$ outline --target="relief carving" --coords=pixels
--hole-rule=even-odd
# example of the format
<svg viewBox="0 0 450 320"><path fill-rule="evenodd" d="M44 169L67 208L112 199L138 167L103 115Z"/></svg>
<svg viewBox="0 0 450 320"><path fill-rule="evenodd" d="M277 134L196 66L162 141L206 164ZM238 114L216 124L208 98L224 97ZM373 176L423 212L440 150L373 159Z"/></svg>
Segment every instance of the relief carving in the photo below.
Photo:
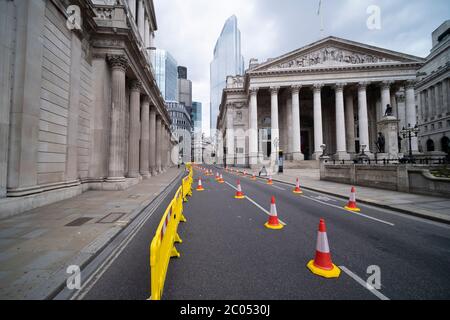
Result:
<svg viewBox="0 0 450 320"><path fill-rule="evenodd" d="M378 63L393 61L386 58L372 55L353 52L332 47L328 47L320 50L303 55L290 61L281 63L272 67L272 69L297 68L309 67L323 64L326 65L353 64Z"/></svg>

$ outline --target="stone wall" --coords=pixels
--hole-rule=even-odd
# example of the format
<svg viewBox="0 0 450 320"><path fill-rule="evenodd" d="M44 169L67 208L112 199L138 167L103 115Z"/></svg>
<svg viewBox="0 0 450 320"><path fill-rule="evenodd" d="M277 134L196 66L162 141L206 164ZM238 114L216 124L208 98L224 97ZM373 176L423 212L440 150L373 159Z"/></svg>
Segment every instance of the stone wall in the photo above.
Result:
<svg viewBox="0 0 450 320"><path fill-rule="evenodd" d="M344 164L327 164L321 160L320 169L321 180L377 188L395 191L406 192L436 196L450 197L450 179L433 177L427 167L422 167L410 165L366 165Z"/></svg>

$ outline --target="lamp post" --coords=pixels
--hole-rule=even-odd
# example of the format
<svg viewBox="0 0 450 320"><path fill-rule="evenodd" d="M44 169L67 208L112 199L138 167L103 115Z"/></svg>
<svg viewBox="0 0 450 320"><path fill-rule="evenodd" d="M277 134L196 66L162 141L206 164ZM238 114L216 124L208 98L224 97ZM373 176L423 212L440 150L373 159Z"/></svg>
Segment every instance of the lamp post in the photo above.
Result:
<svg viewBox="0 0 450 320"><path fill-rule="evenodd" d="M415 137L417 137L420 130L419 129L418 125L416 123L415 127L411 127L411 123L410 125L409 123L407 128L403 127L403 128L400 132L402 135L404 139L408 138L409 144L409 158L408 160L411 164L413 161L412 142L413 135Z"/></svg>

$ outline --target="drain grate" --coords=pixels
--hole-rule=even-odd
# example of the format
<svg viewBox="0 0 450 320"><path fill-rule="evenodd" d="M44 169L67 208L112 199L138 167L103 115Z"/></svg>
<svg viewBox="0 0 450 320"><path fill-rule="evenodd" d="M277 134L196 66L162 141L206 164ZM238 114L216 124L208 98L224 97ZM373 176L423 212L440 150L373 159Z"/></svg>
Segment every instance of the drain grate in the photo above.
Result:
<svg viewBox="0 0 450 320"><path fill-rule="evenodd" d="M109 224L113 223L117 221L127 213L119 213L121 212L113 213L115 212L107 214L105 217L96 222L98 223L105 224Z"/></svg>
<svg viewBox="0 0 450 320"><path fill-rule="evenodd" d="M85 217L81 217L83 218L79 218L65 225L65 226L70 227L75 227L84 225L84 224L93 219L94 218Z"/></svg>

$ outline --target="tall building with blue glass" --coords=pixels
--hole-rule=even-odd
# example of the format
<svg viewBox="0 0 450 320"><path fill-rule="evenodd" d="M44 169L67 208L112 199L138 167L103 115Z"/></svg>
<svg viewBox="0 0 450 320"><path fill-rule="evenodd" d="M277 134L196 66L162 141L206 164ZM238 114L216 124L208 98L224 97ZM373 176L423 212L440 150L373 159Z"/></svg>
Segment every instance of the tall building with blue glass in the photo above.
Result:
<svg viewBox="0 0 450 320"><path fill-rule="evenodd" d="M170 53L165 50L157 49L152 57L153 59L153 66L155 70L155 75L156 81L165 101L178 101L178 66L177 62Z"/></svg>
<svg viewBox="0 0 450 320"><path fill-rule="evenodd" d="M227 76L243 75L244 71L244 59L241 53L241 34L237 22L237 18L234 14L226 21L220 36L217 41L214 51L214 58L210 65L210 99L211 103L210 108L210 128L214 131L216 128L218 114L223 90L226 86L226 80Z"/></svg>
<svg viewBox="0 0 450 320"><path fill-rule="evenodd" d="M202 130L202 103L198 102L192 102L192 107L191 118L194 125L194 132L201 132Z"/></svg>

